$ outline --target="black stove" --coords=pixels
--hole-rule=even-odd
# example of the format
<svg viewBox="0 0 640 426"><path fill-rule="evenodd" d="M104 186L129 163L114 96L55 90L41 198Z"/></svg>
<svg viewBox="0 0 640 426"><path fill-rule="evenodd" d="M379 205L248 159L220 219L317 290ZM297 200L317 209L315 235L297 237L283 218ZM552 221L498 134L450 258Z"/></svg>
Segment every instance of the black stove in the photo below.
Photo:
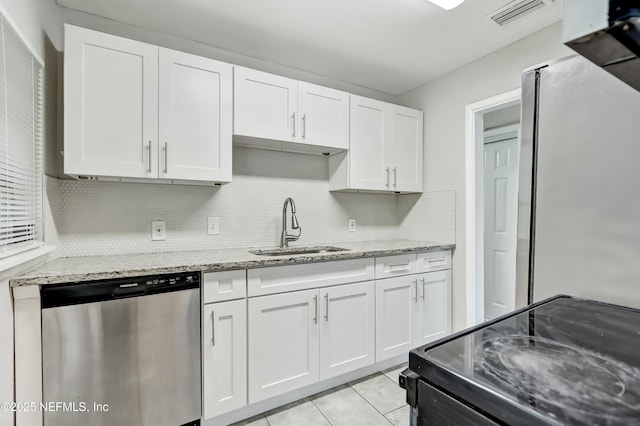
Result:
<svg viewBox="0 0 640 426"><path fill-rule="evenodd" d="M565 296L558 296L412 351L409 358L409 367L401 376L401 385L407 389L408 400L413 408L412 425L563 425L567 424L604 425L621 425L640 424L640 310Z"/></svg>

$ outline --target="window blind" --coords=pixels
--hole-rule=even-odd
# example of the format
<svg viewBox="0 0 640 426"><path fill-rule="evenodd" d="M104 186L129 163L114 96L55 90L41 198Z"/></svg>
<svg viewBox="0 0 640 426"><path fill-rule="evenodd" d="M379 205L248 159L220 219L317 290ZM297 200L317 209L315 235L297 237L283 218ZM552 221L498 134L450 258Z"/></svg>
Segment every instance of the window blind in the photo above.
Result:
<svg viewBox="0 0 640 426"><path fill-rule="evenodd" d="M42 66L4 17L0 14L0 259L42 245L42 221L42 107Z"/></svg>

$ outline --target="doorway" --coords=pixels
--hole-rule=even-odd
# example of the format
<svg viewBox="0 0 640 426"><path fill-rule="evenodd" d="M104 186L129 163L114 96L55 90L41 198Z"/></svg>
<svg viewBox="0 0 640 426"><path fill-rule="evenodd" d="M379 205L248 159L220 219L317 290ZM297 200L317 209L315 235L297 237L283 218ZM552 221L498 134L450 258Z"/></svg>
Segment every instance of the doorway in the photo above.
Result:
<svg viewBox="0 0 640 426"><path fill-rule="evenodd" d="M489 320L515 310L516 286L517 205L518 183L520 104L485 114L484 149L484 321Z"/></svg>
<svg viewBox="0 0 640 426"><path fill-rule="evenodd" d="M499 241L498 236L510 227L506 225L513 215L513 251L515 255L515 234L517 215L506 206L512 206L517 214L517 168L513 171L513 165L517 166L518 160L517 147L513 149L513 142L499 144L504 137L518 141L521 90L517 89L466 106L465 177L466 275L466 319L467 327L477 325L515 305L515 256L512 261L507 260L511 251L503 249L509 244L499 244L503 241L510 241L510 237L506 237ZM490 249L495 253L485 258L485 216L490 216L488 229L494 228ZM489 175L488 182L485 182L485 140L490 141L488 145L489 155L494 161L494 169ZM515 174L516 180L509 186L509 177L501 175L505 168L505 164L509 164L507 174ZM493 210L485 214L485 192L492 197L487 204L494 206ZM497 274L502 283L485 287L485 280L495 280ZM485 316L485 292L489 306ZM515 196L509 191L510 187L516 190ZM508 292L514 292L513 303ZM485 268L485 261L491 261L489 267ZM488 191L484 191L487 184L492 185ZM485 278L485 269L491 277ZM497 160L501 166L495 168ZM513 134L513 128L518 131ZM510 277L513 273L512 284Z"/></svg>

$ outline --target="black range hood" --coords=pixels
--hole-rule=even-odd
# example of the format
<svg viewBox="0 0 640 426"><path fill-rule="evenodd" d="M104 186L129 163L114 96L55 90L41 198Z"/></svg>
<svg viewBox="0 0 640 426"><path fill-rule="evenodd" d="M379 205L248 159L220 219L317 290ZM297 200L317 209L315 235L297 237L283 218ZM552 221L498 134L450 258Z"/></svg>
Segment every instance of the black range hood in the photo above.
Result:
<svg viewBox="0 0 640 426"><path fill-rule="evenodd" d="M640 91L640 0L564 0L563 36L565 44L583 56L634 88Z"/></svg>

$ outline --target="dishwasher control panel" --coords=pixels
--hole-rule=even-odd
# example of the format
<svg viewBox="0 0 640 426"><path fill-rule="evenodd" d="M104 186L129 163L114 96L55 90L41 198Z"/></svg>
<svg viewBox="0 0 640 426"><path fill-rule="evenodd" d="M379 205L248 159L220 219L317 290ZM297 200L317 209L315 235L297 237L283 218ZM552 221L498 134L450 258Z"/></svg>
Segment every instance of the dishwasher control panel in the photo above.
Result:
<svg viewBox="0 0 640 426"><path fill-rule="evenodd" d="M42 285L40 290L42 309L86 303L92 303L125 298L136 297L168 292L200 288L201 272L185 272L181 273L99 280L85 281L70 283Z"/></svg>

